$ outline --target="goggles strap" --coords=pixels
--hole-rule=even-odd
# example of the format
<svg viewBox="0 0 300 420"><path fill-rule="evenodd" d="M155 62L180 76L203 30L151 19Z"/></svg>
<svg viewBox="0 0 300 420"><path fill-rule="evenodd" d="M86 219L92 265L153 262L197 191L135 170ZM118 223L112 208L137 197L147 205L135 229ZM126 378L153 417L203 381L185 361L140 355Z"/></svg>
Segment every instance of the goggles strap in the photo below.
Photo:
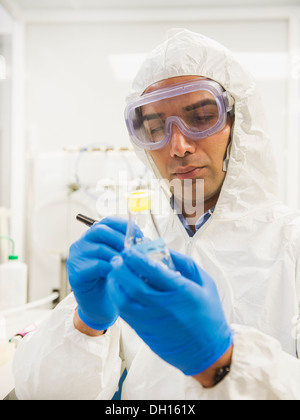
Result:
<svg viewBox="0 0 300 420"><path fill-rule="evenodd" d="M223 162L223 171L226 172L228 171L228 167L230 158L232 142L230 138L230 142L227 148L226 156Z"/></svg>

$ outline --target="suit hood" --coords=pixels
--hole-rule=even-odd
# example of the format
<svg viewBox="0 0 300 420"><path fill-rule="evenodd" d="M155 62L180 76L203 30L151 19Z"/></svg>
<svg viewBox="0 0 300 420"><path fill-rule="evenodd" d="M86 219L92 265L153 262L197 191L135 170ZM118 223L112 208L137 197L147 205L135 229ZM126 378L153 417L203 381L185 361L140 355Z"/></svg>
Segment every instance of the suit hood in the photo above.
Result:
<svg viewBox="0 0 300 420"><path fill-rule="evenodd" d="M167 39L150 53L142 65L133 83L131 92L127 99L128 102L142 95L145 90L154 83L167 79L180 76L202 76L218 82L232 95L235 101L235 121L231 132L232 141L226 176L216 208L214 217L225 219L234 219L250 213L258 209L266 207L278 200L277 173L274 157L272 151L272 145L266 130L266 119L261 98L254 79L240 64L233 53L218 43L202 35L183 29L173 29L168 34ZM150 155L134 146L138 156L154 173L156 177L160 179L160 175Z"/></svg>

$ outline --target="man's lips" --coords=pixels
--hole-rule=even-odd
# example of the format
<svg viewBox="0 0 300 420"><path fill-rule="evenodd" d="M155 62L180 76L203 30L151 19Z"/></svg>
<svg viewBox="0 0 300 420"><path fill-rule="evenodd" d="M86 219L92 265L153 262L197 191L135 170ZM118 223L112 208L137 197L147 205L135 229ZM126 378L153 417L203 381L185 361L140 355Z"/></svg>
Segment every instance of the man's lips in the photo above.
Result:
<svg viewBox="0 0 300 420"><path fill-rule="evenodd" d="M181 179L191 179L197 177L199 174L205 167L196 167L189 166L185 167L180 167L175 170L173 174L174 175L178 178Z"/></svg>

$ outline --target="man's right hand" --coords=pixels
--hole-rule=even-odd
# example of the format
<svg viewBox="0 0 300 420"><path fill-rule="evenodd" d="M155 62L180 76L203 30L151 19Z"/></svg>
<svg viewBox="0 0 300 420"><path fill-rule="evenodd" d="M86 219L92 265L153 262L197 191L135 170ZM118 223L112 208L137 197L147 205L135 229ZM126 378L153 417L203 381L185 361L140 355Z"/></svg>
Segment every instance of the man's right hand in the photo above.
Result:
<svg viewBox="0 0 300 420"><path fill-rule="evenodd" d="M114 324L118 317L118 313L107 292L107 277L112 269L110 262L113 257L117 256L123 251L125 238L127 227L127 221L123 219L115 217L109 217L94 225L75 243L71 246L69 258L67 262L67 269L70 284L78 305L78 315L80 319L85 325L91 329L99 331L104 331ZM136 234L143 235L140 231Z"/></svg>

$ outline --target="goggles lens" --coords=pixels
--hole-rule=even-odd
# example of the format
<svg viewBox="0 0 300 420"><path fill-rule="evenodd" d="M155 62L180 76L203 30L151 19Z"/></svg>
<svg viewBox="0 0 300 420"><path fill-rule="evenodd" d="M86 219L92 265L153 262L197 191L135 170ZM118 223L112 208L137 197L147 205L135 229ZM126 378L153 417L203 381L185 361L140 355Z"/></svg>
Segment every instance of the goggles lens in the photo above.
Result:
<svg viewBox="0 0 300 420"><path fill-rule="evenodd" d="M159 149L166 146L170 140L172 133L172 125L176 124L184 135L194 140L199 140L210 136L218 132L224 127L227 120L227 106L226 101L227 95L218 83L211 81L199 81L187 83L189 84L174 85L168 88L144 95L136 101L128 105L126 112L126 117L128 129L131 136L136 145L147 150Z"/></svg>

